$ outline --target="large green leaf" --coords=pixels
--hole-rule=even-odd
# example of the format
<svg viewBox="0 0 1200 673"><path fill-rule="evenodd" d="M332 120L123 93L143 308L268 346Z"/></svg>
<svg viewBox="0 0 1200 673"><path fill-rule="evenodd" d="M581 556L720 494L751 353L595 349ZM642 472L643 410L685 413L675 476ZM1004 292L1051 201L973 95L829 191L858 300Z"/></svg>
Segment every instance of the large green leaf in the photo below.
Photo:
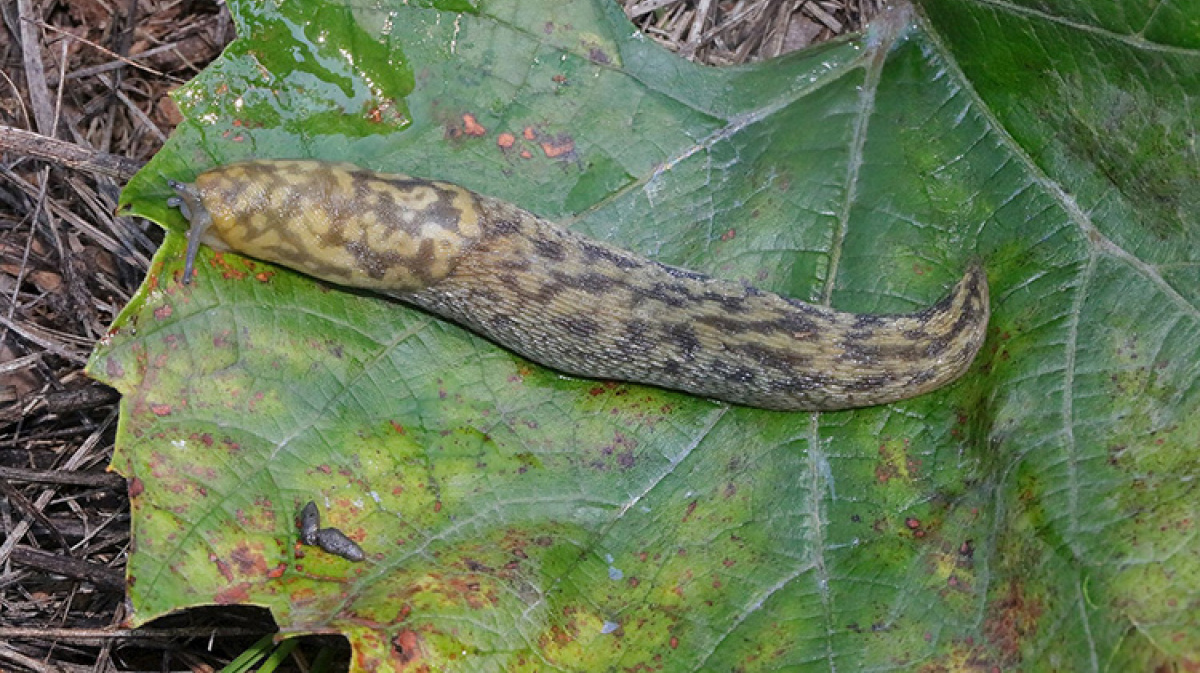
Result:
<svg viewBox="0 0 1200 673"><path fill-rule="evenodd" d="M173 228L142 291L95 353L89 370L125 394L114 467L132 480L135 545L128 568L134 624L195 604L244 602L269 606L285 632L345 632L361 669L638 671L927 669L1142 670L1200 665L1200 501L1198 169L1199 11L1184 4L937 2L880 16L867 35L754 66L716 71L681 61L639 36L607 0L383 3L232 3L242 39L178 95L188 121L122 197L130 209ZM270 265L204 252L195 284L181 286L182 219L166 206L166 178L187 179L207 167L246 157L315 156L459 182L656 258L852 311L908 311L937 300L978 254L992 279L993 324L979 361L958 385L891 406L827 414L763 412L640 386L567 379L430 316L378 298L332 289ZM308 499L369 553L361 565L296 545L295 514Z"/></svg>

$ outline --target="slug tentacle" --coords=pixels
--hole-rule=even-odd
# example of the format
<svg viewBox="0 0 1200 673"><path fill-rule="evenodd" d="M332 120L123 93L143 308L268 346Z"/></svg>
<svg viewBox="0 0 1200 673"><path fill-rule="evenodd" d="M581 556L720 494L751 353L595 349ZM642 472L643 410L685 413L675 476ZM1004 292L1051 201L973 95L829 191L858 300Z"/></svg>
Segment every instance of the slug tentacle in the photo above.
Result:
<svg viewBox="0 0 1200 673"><path fill-rule="evenodd" d="M171 180L168 185L176 191L177 195L169 198L167 202L169 206L178 208L190 224L187 243L183 281L186 284L190 283L193 274L194 262L200 246L207 231L212 224L212 219L207 209L203 204L199 191L192 185Z"/></svg>
<svg viewBox="0 0 1200 673"><path fill-rule="evenodd" d="M945 298L921 312L901 315L852 314L801 302L738 283L658 263L563 228L515 206L448 183L367 171L353 166L312 161L252 161L217 168L200 175L195 184L175 187L180 196L172 199L194 226L189 236L189 270L196 240L277 263L331 282L382 293L455 321L534 361L573 375L653 384L736 403L778 410L830 410L887 403L924 393L958 378L969 366L983 340L989 315L987 279L977 262Z"/></svg>

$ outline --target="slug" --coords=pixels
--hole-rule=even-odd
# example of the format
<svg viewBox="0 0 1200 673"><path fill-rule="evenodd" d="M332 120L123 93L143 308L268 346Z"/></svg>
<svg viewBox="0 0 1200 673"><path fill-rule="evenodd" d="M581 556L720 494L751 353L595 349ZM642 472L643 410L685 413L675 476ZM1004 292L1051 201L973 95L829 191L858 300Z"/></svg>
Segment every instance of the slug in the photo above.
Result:
<svg viewBox="0 0 1200 673"><path fill-rule="evenodd" d="M316 546L317 534L320 528L320 513L314 501L310 501L302 508L299 519L300 541L303 545Z"/></svg>
<svg viewBox="0 0 1200 673"><path fill-rule="evenodd" d="M446 182L369 171L352 165L305 160L263 160L235 163L203 172L190 184L170 182L177 195L168 201L190 221L184 282L189 282L200 243L285 266L331 283L381 293L458 323L529 359L570 375L650 384L743 405L778 410L833 410L889 403L924 393L954 381L968 368L984 338L989 315L987 276L976 262L945 298L917 313L895 315L853 314L802 302L745 285L662 264L571 231L513 205Z"/></svg>
<svg viewBox="0 0 1200 673"><path fill-rule="evenodd" d="M318 547L327 553L344 558L353 562L360 562L366 559L365 553L359 545L337 528L320 528L320 514L315 502L309 501L302 509L299 519L300 541L302 545Z"/></svg>

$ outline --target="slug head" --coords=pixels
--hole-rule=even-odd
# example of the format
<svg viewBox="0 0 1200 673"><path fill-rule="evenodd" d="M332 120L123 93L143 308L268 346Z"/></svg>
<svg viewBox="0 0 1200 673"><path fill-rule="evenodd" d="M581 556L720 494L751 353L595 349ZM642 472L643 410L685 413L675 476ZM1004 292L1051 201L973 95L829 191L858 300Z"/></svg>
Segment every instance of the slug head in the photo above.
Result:
<svg viewBox="0 0 1200 673"><path fill-rule="evenodd" d="M301 160L263 160L230 164L201 173L192 184L171 183L177 194L168 201L191 221L185 277L190 278L194 258L200 243L285 266L320 279L342 285L376 291L402 293L424 289L448 275L481 235L477 196L452 184L367 171L351 165Z"/></svg>
<svg viewBox="0 0 1200 673"><path fill-rule="evenodd" d="M200 244L204 242L224 248L218 239L203 240L212 223L211 217L204 206L198 191L192 184L171 180L167 183L177 193L166 201L169 206L178 208L190 224L183 281L186 284L190 283L193 273L194 263Z"/></svg>

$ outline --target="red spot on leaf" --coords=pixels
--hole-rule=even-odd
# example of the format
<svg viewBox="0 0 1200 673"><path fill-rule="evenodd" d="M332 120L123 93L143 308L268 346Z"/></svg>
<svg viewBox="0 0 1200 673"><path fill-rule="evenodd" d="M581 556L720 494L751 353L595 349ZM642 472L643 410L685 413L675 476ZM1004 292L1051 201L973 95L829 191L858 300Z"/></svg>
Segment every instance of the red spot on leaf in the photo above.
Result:
<svg viewBox="0 0 1200 673"><path fill-rule="evenodd" d="M222 270L222 278L229 280L241 280L245 278L247 274L243 271L232 267L226 260L224 252L217 252L212 255L211 262L212 266Z"/></svg>
<svg viewBox="0 0 1200 673"><path fill-rule="evenodd" d="M173 307L170 305L164 305L156 308L153 312L154 317L159 320L163 320L169 318L173 313Z"/></svg>
<svg viewBox="0 0 1200 673"><path fill-rule="evenodd" d="M725 232L721 235L720 240L724 242L727 242L736 238L736 229L731 228Z"/></svg>
<svg viewBox="0 0 1200 673"><path fill-rule="evenodd" d="M497 138L497 145L503 149L510 149L515 143L515 136L507 132L503 132Z"/></svg>
<svg viewBox="0 0 1200 673"><path fill-rule="evenodd" d="M677 636L672 636L669 640L669 646L673 649L677 649L679 645L679 640Z"/></svg>
<svg viewBox="0 0 1200 673"><path fill-rule="evenodd" d="M464 125L464 131L468 136L479 137L486 134L486 129L478 123L474 115L469 113L462 114L462 118Z"/></svg>
<svg viewBox="0 0 1200 673"><path fill-rule="evenodd" d="M151 404L150 407L151 412L158 416L166 416L170 414L172 409L170 405L166 404Z"/></svg>

